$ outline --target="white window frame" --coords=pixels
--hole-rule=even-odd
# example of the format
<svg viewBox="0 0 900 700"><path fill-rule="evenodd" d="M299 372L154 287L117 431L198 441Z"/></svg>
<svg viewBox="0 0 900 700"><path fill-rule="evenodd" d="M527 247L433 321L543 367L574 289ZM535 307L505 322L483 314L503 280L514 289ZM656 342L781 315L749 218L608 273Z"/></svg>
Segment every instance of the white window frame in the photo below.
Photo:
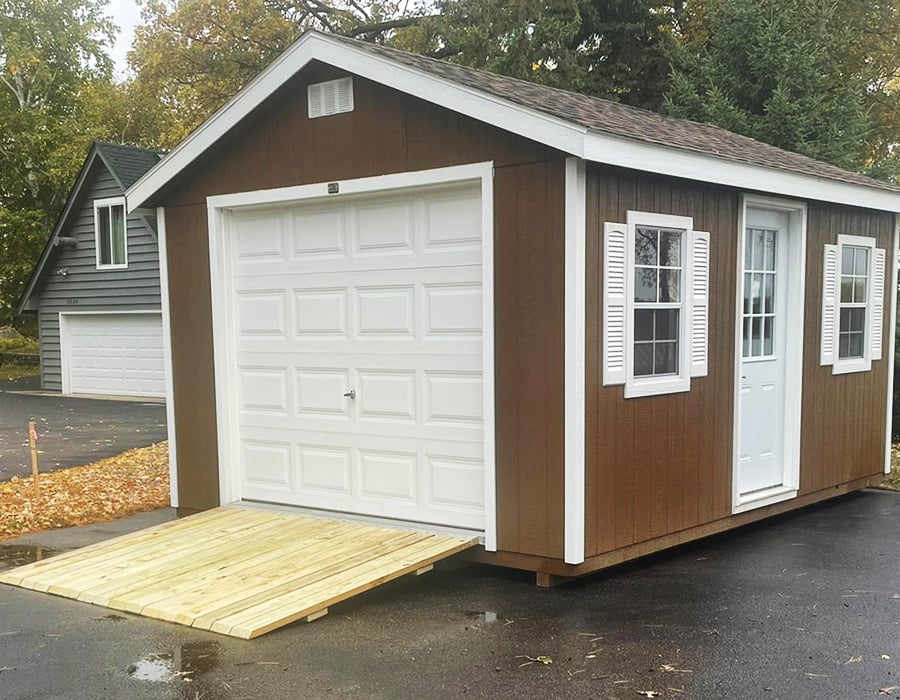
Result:
<svg viewBox="0 0 900 700"><path fill-rule="evenodd" d="M128 227L127 220L128 214L125 197L116 197L94 200L93 205L94 217L95 253L96 269L101 270L124 269L128 268ZM100 218L101 214L100 210L107 208L111 211L114 206L121 206L123 214L123 234L124 262L116 264L102 264L100 256ZM112 251L112 241L110 241L110 251ZM112 230L110 220L110 231Z"/></svg>
<svg viewBox="0 0 900 700"><path fill-rule="evenodd" d="M638 211L628 211L626 217L627 234L626 251L626 377L624 392L625 398L651 396L691 391L691 358L689 293L691 289L693 264L690 247L693 231L693 218L687 217ZM678 373L673 375L634 377L634 339L635 329L634 314L636 306L634 299L635 277L635 248L636 229L644 227L683 231L681 256L682 271L680 303L667 306L679 309L678 336Z"/></svg>
<svg viewBox="0 0 900 700"><path fill-rule="evenodd" d="M834 340L834 358L832 369L833 375L870 371L872 366L872 346L874 291L874 269L876 245L876 238L846 234L839 234L837 245L837 282L835 303ZM859 358L849 358L841 359L839 353L841 302L841 287L843 251L845 246L868 248L868 260L866 302L864 307L866 311L863 350L863 356ZM848 305L848 308L853 308L857 305Z"/></svg>

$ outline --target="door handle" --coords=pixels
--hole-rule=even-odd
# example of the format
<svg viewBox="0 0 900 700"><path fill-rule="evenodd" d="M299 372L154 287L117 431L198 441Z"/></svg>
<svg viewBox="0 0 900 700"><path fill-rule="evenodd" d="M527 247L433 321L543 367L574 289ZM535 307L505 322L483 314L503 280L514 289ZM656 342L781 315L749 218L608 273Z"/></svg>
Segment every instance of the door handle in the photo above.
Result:
<svg viewBox="0 0 900 700"><path fill-rule="evenodd" d="M350 390L350 391L343 394L343 396L351 399L352 400L356 399L356 394L355 390Z"/></svg>

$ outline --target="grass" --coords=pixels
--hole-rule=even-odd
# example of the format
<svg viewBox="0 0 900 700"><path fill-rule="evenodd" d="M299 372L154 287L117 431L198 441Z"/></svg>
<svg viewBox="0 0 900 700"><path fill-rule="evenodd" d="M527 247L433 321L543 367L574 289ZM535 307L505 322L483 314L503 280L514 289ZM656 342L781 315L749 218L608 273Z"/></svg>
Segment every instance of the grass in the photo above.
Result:
<svg viewBox="0 0 900 700"><path fill-rule="evenodd" d="M0 365L0 380L17 380L27 377L39 375L40 371L39 366L32 366L7 364L5 365Z"/></svg>
<svg viewBox="0 0 900 700"><path fill-rule="evenodd" d="M0 353L15 352L29 353L33 352L35 353L39 351L39 341L24 337L9 339L0 339Z"/></svg>

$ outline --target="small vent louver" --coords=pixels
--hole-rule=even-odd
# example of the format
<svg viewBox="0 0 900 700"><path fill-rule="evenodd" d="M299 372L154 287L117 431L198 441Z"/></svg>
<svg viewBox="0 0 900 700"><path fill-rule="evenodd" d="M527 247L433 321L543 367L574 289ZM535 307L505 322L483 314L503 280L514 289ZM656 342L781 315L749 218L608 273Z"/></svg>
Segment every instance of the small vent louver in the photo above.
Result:
<svg viewBox="0 0 900 700"><path fill-rule="evenodd" d="M315 118L353 111L354 107L352 78L348 77L340 79L308 85L308 110L309 118Z"/></svg>

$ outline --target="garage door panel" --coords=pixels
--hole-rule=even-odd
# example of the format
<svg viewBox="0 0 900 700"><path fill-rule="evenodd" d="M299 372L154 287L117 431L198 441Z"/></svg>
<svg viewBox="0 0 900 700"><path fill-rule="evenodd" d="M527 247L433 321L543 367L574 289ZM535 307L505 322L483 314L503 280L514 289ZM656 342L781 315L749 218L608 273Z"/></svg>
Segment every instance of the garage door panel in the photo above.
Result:
<svg viewBox="0 0 900 700"><path fill-rule="evenodd" d="M157 314L67 314L60 317L64 330L61 335L61 347L67 391L74 394L98 394L161 397L165 397L165 372L161 316Z"/></svg>
<svg viewBox="0 0 900 700"><path fill-rule="evenodd" d="M481 211L478 187L453 188L254 212L252 217L233 219L239 243L231 249L233 354L238 373L238 415L243 497L467 527L482 527L484 509L482 331ZM242 239L257 235L266 239L261 243Z"/></svg>

